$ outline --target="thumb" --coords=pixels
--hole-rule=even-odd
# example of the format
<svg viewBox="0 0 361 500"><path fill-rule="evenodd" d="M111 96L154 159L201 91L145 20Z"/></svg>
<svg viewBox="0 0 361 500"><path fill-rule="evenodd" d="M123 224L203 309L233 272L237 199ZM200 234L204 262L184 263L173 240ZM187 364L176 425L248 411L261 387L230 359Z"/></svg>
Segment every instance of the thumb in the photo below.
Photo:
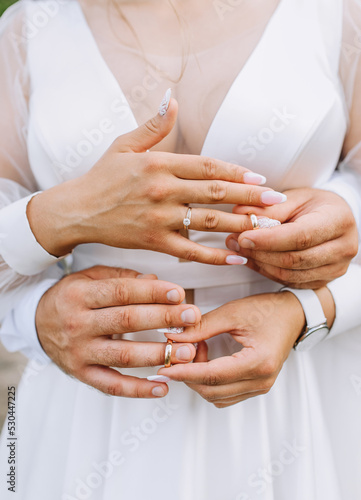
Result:
<svg viewBox="0 0 361 500"><path fill-rule="evenodd" d="M178 103L173 99L171 99L171 89L168 89L161 103L158 114L133 131L119 137L115 142L113 146L118 152L125 153L129 152L140 153L145 152L160 142L170 133L174 126L177 118L178 110Z"/></svg>

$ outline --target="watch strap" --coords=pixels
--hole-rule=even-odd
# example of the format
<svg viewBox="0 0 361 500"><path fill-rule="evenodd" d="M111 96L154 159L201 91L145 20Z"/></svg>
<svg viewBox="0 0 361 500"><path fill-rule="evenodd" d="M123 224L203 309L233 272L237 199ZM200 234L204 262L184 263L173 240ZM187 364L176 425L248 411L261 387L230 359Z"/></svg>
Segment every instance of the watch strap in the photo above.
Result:
<svg viewBox="0 0 361 500"><path fill-rule="evenodd" d="M295 289L284 287L279 291L288 291L294 294L301 304L302 305L306 320L307 330L314 327L318 326L327 322L321 303L316 293L312 290Z"/></svg>

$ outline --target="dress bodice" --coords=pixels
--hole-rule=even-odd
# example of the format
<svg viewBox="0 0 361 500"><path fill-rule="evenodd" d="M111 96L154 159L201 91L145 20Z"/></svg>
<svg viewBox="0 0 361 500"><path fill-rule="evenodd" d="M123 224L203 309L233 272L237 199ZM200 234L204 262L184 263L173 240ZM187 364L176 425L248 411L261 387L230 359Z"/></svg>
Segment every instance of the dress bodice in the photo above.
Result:
<svg viewBox="0 0 361 500"><path fill-rule="evenodd" d="M309 0L281 0L258 43L229 89L208 131L201 154L242 165L266 176L270 187L280 190L308 186L319 186L328 180L338 163L347 127L345 104L338 73L342 28L342 0ZM28 54L31 86L28 143L30 165L41 190L86 173L103 154L115 138L137 127L137 122L122 89L101 54L77 1L63 2L60 9L36 35L29 39ZM261 278L250 270L207 266L195 263L182 263L170 256L147 251L115 249L99 245L82 245L74 251L74 265L77 270L98 263L133 268L143 272L155 272L161 277L190 288L242 282ZM189 232L192 240L211 246L224 247L225 234ZM36 2L29 7L31 17L42 8L42 2Z"/></svg>

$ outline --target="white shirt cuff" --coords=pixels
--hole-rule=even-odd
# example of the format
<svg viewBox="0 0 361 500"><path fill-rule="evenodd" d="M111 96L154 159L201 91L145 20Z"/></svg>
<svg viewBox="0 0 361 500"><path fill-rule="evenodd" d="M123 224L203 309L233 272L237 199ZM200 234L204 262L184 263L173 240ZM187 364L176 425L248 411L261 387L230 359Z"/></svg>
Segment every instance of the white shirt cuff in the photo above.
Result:
<svg viewBox="0 0 361 500"><path fill-rule="evenodd" d="M333 281L327 285L333 296L336 308L336 317L330 332L329 337L333 337L346 331L361 325L361 266L356 264L351 264L346 274L343 276Z"/></svg>
<svg viewBox="0 0 361 500"><path fill-rule="evenodd" d="M333 192L343 198L349 205L355 218L360 233L361 215L361 203L359 187L360 189L360 178L352 172L348 171L342 171L340 172L335 172L329 181L323 185L317 186L321 189Z"/></svg>
<svg viewBox="0 0 361 500"><path fill-rule="evenodd" d="M44 351L39 341L36 329L35 317L37 308L40 300L46 291L56 284L59 280L47 279L35 285L27 295L21 299L19 303L10 311L3 321L0 331L0 337L6 349L10 352L21 351L27 358L42 360L42 362L48 364L51 360Z"/></svg>
<svg viewBox="0 0 361 500"><path fill-rule="evenodd" d="M7 206L0 210L0 253L6 263L19 274L27 276L32 276L42 272L55 263L61 260L49 254L37 241L31 229L28 221L26 211L29 202L37 193L31 195Z"/></svg>

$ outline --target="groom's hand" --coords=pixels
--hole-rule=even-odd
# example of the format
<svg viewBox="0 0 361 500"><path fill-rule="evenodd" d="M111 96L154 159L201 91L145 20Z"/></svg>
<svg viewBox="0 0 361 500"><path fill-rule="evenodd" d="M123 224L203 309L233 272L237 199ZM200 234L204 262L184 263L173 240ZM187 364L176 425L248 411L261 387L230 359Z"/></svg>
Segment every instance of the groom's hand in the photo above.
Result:
<svg viewBox="0 0 361 500"><path fill-rule="evenodd" d="M153 329L194 325L200 321L201 315L196 306L181 304L186 294L181 287L167 282L157 280L155 276L143 276L135 271L98 266L71 275L63 279L46 292L39 303L36 315L36 325L39 338L43 348L50 358L66 373L99 390L110 395L139 398L150 398L166 396L169 387L164 383L157 383L131 376L125 376L110 367L129 368L163 365L165 357L165 344L157 342L135 342L127 340L114 340L114 335ZM196 354L195 346L188 343L180 343L173 346L171 364L191 362Z"/></svg>

